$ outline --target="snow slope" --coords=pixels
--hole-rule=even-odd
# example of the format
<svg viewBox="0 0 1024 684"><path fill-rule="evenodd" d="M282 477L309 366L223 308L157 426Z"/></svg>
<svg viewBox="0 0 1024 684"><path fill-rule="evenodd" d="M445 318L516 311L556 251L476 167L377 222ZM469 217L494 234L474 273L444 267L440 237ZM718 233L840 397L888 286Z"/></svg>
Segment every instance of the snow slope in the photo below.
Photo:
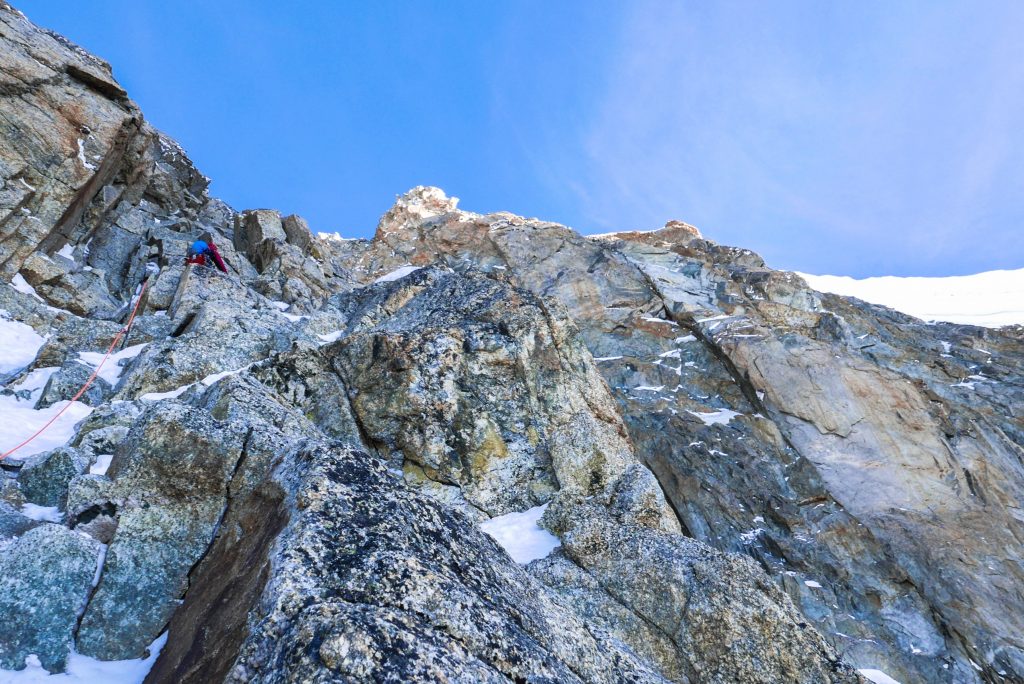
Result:
<svg viewBox="0 0 1024 684"><path fill-rule="evenodd" d="M1014 324L1024 324L1024 268L1015 270L998 270L963 276L939 277L900 277L890 276L859 279L842 276L798 274L811 286L818 291L856 297L868 302L885 306L927 321L944 321L990 327L997 327Z"/></svg>

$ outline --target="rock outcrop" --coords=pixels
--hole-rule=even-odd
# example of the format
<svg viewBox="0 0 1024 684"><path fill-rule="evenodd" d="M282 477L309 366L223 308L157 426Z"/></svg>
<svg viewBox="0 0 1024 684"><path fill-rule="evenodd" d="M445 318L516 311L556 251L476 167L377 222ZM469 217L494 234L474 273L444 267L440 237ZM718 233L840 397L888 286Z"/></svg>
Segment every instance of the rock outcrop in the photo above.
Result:
<svg viewBox="0 0 1024 684"><path fill-rule="evenodd" d="M29 325L42 337L34 361L5 375L2 401L33 419L69 400L138 304L140 312L94 389L75 405L80 421L63 446L5 458L0 491L0 669L20 669L34 657L47 671L62 671L71 650L103 660L140 659L162 633L168 637L146 682L421 681L858 683L856 669L879 670L902 682L1024 682L1024 515L1024 331L924 323L863 302L815 293L794 275L772 270L753 252L717 245L678 220L657 231L584 237L569 228L506 214L470 214L437 188L414 188L384 214L372 241L315 236L301 218L262 208L238 212L206 194L207 183L178 146L150 126L104 64L0 2L0 274L0 319ZM481 527L529 511L559 547L519 564ZM228 275L182 263L187 244L201 236L217 243L230 266Z"/></svg>

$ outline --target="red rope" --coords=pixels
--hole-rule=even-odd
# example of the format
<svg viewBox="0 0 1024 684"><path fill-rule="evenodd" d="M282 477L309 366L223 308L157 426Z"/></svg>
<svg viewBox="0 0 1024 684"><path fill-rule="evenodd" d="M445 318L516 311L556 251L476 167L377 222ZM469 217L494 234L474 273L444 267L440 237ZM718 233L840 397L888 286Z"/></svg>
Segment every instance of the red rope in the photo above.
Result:
<svg viewBox="0 0 1024 684"><path fill-rule="evenodd" d="M148 277L143 283L137 300L127 323L117 334L110 345L104 357L82 387L66 405L34 434L21 443L0 456L0 460L5 459L34 440L53 424L67 409L85 393L94 381L103 365L110 356L114 348L122 337L129 329L135 317L143 298L148 282Z"/></svg>

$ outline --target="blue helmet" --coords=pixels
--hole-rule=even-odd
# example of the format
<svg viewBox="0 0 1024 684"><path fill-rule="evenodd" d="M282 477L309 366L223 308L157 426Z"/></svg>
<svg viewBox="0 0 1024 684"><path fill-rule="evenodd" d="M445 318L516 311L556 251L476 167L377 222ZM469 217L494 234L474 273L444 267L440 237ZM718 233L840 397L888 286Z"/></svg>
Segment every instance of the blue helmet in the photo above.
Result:
<svg viewBox="0 0 1024 684"><path fill-rule="evenodd" d="M190 250L192 253L197 255L202 254L208 250L208 246L206 242L202 240L197 240L191 245Z"/></svg>

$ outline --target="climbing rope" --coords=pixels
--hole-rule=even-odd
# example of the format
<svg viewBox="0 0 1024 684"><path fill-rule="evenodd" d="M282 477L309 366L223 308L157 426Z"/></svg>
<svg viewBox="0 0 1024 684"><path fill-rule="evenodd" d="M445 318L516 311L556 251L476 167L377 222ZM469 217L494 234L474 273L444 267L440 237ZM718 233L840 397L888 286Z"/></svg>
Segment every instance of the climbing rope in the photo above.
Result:
<svg viewBox="0 0 1024 684"><path fill-rule="evenodd" d="M143 282L136 302L127 323L115 336L102 360L96 367L83 386L65 406L36 432L21 443L0 456L1 461L31 442L44 432L76 401L85 393L94 381L104 364L111 355L114 348L131 327L144 297L145 292L149 282L148 276Z"/></svg>

